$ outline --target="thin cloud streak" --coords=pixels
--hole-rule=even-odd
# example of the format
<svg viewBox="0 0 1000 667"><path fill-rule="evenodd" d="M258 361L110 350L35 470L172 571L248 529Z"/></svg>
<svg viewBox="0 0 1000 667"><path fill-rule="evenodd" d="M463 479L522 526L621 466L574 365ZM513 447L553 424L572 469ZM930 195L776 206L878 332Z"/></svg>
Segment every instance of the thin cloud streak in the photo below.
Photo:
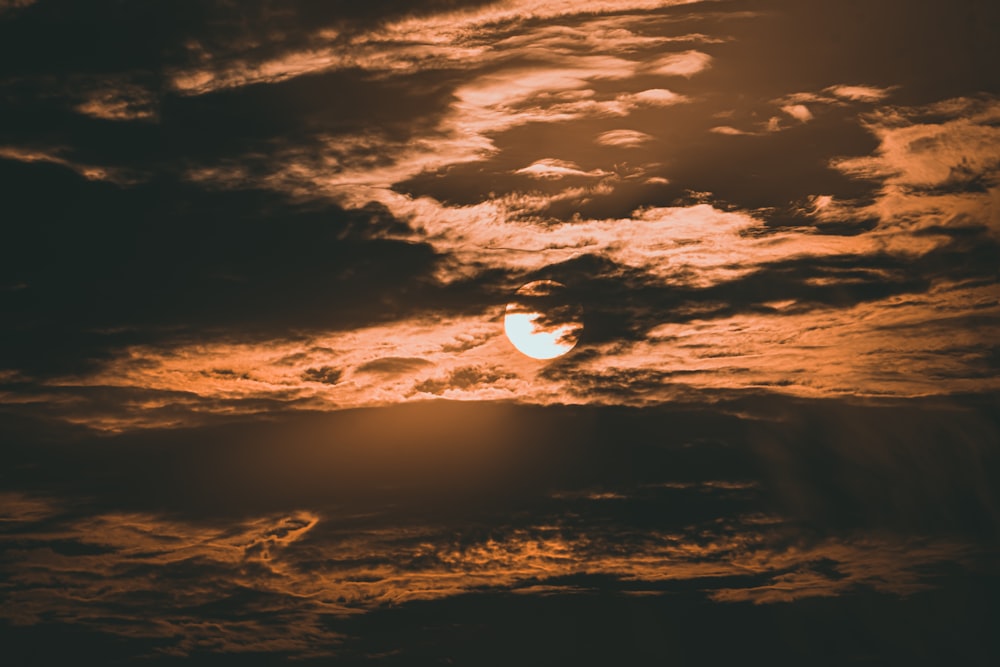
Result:
<svg viewBox="0 0 1000 667"><path fill-rule="evenodd" d="M136 178L119 169L78 163L61 155L66 150L58 148L46 149L25 148L14 146L0 146L0 159L12 160L25 163L46 163L58 165L69 169L90 181L107 181L120 184L126 184L136 182Z"/></svg>
<svg viewBox="0 0 1000 667"><path fill-rule="evenodd" d="M878 102L887 98L893 90L890 88L880 88L872 86L858 85L838 85L827 88L826 91L837 97L851 101L868 102Z"/></svg>
<svg viewBox="0 0 1000 667"><path fill-rule="evenodd" d="M596 138L595 142L601 145L610 146L627 147L638 147L648 142L654 138L650 135L636 130L620 129L618 130L612 130L603 133Z"/></svg>
<svg viewBox="0 0 1000 667"><path fill-rule="evenodd" d="M574 163L551 158L547 158L535 162L528 166L517 170L513 173L528 176L539 179L552 179L556 180L568 177L599 178L610 174L601 170L583 171Z"/></svg>

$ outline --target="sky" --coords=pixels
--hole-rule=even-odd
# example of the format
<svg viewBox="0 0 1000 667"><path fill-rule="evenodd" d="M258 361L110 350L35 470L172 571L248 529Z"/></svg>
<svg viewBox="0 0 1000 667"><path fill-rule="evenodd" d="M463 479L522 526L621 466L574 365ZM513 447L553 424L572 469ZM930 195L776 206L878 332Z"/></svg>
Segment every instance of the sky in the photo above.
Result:
<svg viewBox="0 0 1000 667"><path fill-rule="evenodd" d="M1000 6L988 0L286 0L0 0L0 608L0 633L15 664L55 664L85 652L111 664L512 664L714 664L763 655L773 664L994 664L1000 654L1000 491L1000 39ZM552 360L526 357L505 336L504 317L534 281L557 281L572 319L573 349Z"/></svg>

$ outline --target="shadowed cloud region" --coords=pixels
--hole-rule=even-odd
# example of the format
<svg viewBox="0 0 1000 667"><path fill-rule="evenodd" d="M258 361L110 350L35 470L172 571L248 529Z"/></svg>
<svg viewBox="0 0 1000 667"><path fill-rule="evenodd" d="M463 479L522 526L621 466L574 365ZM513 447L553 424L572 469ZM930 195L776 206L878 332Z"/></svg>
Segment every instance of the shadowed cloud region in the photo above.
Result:
<svg viewBox="0 0 1000 667"><path fill-rule="evenodd" d="M360 657L373 649L363 618L396 617L382 629L385 649L407 640L410 613L424 619L432 636L449 632L434 619L471 604L476 616L516 613L520 600L580 601L566 612L585 623L591 598L616 606L642 599L666 619L683 599L713 617L808 601L813 619L834 618L859 604L902 605L929 603L961 580L995 588L998 446L995 404L860 405L774 400L765 395L727 400L711 410L693 405L642 411L607 408L529 408L510 405L435 403L204 428L44 444L23 443L7 455L2 533L6 632L18 634L39 627L85 628L127 639L125 646L153 660L242 653L312 659ZM967 627L937 649L984 657L997 649L986 631L990 614L975 598L946 604ZM655 634L638 636L635 652L655 647ZM444 642L431 650L443 658L455 648ZM894 633L888 621L867 630ZM157 615L141 620L154 599ZM900 478L890 489L879 480ZM392 662L391 654L366 657Z"/></svg>

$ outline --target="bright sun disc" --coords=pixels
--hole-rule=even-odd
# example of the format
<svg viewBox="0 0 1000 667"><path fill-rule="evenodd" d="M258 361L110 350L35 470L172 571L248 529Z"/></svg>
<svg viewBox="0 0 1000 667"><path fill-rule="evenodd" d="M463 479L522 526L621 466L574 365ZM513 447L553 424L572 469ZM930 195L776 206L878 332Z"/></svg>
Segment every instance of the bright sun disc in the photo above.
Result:
<svg viewBox="0 0 1000 667"><path fill-rule="evenodd" d="M517 350L530 357L542 360L552 359L568 353L577 343L583 327L581 306L568 302L565 285L551 280L530 282L516 291L515 298L507 305L504 321L504 329L507 337Z"/></svg>

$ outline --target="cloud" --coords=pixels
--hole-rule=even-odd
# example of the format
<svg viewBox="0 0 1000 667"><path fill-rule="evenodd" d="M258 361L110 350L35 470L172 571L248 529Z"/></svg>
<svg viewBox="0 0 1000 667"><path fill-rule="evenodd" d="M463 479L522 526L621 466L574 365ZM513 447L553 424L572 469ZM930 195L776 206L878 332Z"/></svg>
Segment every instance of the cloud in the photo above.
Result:
<svg viewBox="0 0 1000 667"><path fill-rule="evenodd" d="M575 163L549 158L537 161L526 167L517 170L513 173L525 175L538 179L562 179L568 177L601 178L609 173L598 169L583 172Z"/></svg>
<svg viewBox="0 0 1000 667"><path fill-rule="evenodd" d="M58 165L69 169L90 181L107 181L115 183L127 184L135 181L136 177L123 170L79 163L60 155L65 149L43 149L25 148L14 146L0 146L0 159L12 160L25 163L46 163Z"/></svg>
<svg viewBox="0 0 1000 667"><path fill-rule="evenodd" d="M18 604L2 617L22 627L40 623L43 616L53 613L80 627L98 627L124 638L165 641L169 654L184 656L205 649L218 652L279 651L307 656L314 653L316 639L322 636L326 646L337 639L320 628L319 619L281 613L265 622L259 618L273 608L266 599L277 592L266 580L268 575L282 577L282 551L292 548L316 525L319 517L302 511L293 515L260 517L225 530L165 519L159 516L137 513L103 513L63 525L57 534L29 540L25 550L40 567L36 572L22 571L15 573L14 596ZM218 602L223 591L234 592L256 579L243 614L238 616L222 613L211 620L190 611L192 605ZM160 599L160 612L156 621L143 621L131 616L142 594L155 595ZM57 594L47 588L43 578L68 568L82 575ZM85 582L90 576L102 576L108 583L97 588ZM53 549L48 540L75 545L77 550ZM80 595L90 599L89 605L79 604ZM275 622L282 626L282 632L273 633ZM176 587L176 581L185 581L183 588ZM326 613L337 613L332 604Z"/></svg>
<svg viewBox="0 0 1000 667"><path fill-rule="evenodd" d="M0 526L20 526L40 522L57 515L59 511L57 504L47 499L28 496L22 493L10 491L0 492L0 498L3 502L0 506Z"/></svg>
<svg viewBox="0 0 1000 667"><path fill-rule="evenodd" d="M624 82L640 74L645 65L629 56L633 51L654 48L663 40L649 40L627 28L641 20L641 14L602 18L582 13L571 26L541 23L524 29L502 22L475 23L467 32L454 32L454 26L436 23L434 28L411 25L404 32L381 33L371 48L383 58L392 57L397 40L399 48L455 49L452 61L441 66L461 69L462 75L451 94L451 106L440 118L428 119L424 134L395 140L376 128L346 136L316 136L319 149L306 156L299 148L273 155L261 165L265 173L247 173L246 165L258 160L248 155L241 163L191 169L187 175L201 183L225 186L240 185L254 178L282 191L291 191L304 196L354 197L360 188L384 189L416 176L486 159L497 153L494 136L533 123L564 123L585 118L625 116L638 109L669 106L690 102L690 98L662 88L641 89L633 93ZM433 71L437 67L431 58L399 61L399 75ZM690 68L700 52L673 54L672 67ZM218 81L196 77L189 82L193 92L208 92ZM366 52L365 40L353 39L342 48L355 58ZM348 70L359 65L358 61L331 63L328 69ZM609 82L619 82L617 90L599 90ZM415 39L413 31L426 32L423 39ZM311 52L306 60L321 57ZM296 68L284 68L294 75ZM545 8L546 17L554 8ZM622 11L632 6L624 2Z"/></svg>
<svg viewBox="0 0 1000 667"><path fill-rule="evenodd" d="M115 121L152 121L158 118L158 101L154 95L144 87L127 83L106 83L88 90L84 99L74 108L79 113L101 119Z"/></svg>
<svg viewBox="0 0 1000 667"><path fill-rule="evenodd" d="M337 384L340 380L343 374L342 370L328 366L324 366L317 368L309 368L304 371L302 375L303 380L310 382L314 382L333 385Z"/></svg>
<svg viewBox="0 0 1000 667"><path fill-rule="evenodd" d="M988 231L994 242L1000 238L1000 216L996 215L995 205L1000 189L1000 131L996 127L1000 106L996 101L959 98L922 107L890 108L867 116L866 126L879 140L878 150L871 156L833 160L833 167L851 176L879 181L882 186L874 203L860 209L856 214L876 217L882 230L898 232L893 239L903 252L922 254L953 242L948 231L979 227Z"/></svg>
<svg viewBox="0 0 1000 667"><path fill-rule="evenodd" d="M807 122L813 119L813 116L808 107L802 104L794 104L782 106L782 111L803 123Z"/></svg>
<svg viewBox="0 0 1000 667"><path fill-rule="evenodd" d="M838 596L853 588L870 587L883 592L907 596L931 588L918 573L921 563L937 562L942 563L954 557L954 546L920 544L919 541L898 543L882 542L868 538L849 546L830 542L816 546L812 549L790 548L788 552L768 554L762 563L759 554L749 554L746 563L750 569L763 566L769 573L765 585L738 589L720 589L712 593L713 600L728 602L752 602L756 604L783 603L810 598ZM901 565L890 583L879 581L891 561ZM787 556L791 559L784 569L780 564ZM833 566L828 571L825 565Z"/></svg>
<svg viewBox="0 0 1000 667"><path fill-rule="evenodd" d="M873 109L864 118L870 133L853 121L856 105L885 102L891 86L823 86L857 76L791 78L786 91L760 86L746 68L768 71L758 59L733 57L786 15L734 24L732 39L694 32L739 12L668 12L662 3L518 3L410 10L392 6L382 20L363 8L334 27L327 16L294 40L277 17L273 29L192 40L160 69L192 87L155 96L140 74L89 78L71 102L73 136L94 135L118 150L7 148L22 179L31 167L40 177L11 191L45 193L51 173L121 160L157 132L156 188L140 184L112 193L82 188L71 206L88 224L60 223L60 235L20 228L2 285L39 315L38 328L15 334L33 365L6 357L45 396L52 380L90 397L107 384L149 406L176 398L180 412L204 399L208 412L371 405L410 399L413 386L446 380L459 368L482 368L488 350L511 378L452 390L466 398L529 396L540 403L590 400L571 383L629 387L622 402L661 400L675 390L661 385L680 376L697 388L776 386L791 393L833 393L924 392L929 382L881 378L853 367L811 379L767 346L813 324L844 344L885 339L861 322L847 323L869 304L918 312L909 296L922 293L927 309L961 321L938 302L953 289L964 308L975 300L958 286L988 264L995 249L981 233L996 195L989 102L920 112L896 106ZM513 357L498 332L496 306L523 281L558 274L596 291L596 320L568 365L579 372L554 381ZM971 357L929 364L914 346L899 354L930 377L950 376L939 391L992 386L970 377ZM124 282L87 278L89 261L114 274L134 247L151 249ZM692 327L714 358L669 349L672 327ZM92 421L110 429L155 422L111 410ZM48 216L56 204L36 195L15 196L16 215L27 218L38 201ZM939 333L913 325L933 353L950 354ZM83 277L69 286L45 281L57 264ZM53 345L67 321L85 330L72 345ZM677 92L656 86L658 76L690 77ZM887 366L893 355L884 349L870 358ZM699 81L720 83L725 90L699 91ZM179 279L174 269L181 261L192 269ZM699 45L723 41L719 52ZM620 308L599 302L611 294Z"/></svg>
<svg viewBox="0 0 1000 667"><path fill-rule="evenodd" d="M502 337L502 333L492 314L471 316L418 318L295 339L268 339L230 343L225 341L131 346L96 373L59 381L70 386L93 399L83 401L63 415L66 420L89 425L101 431L119 431L173 424L185 413L193 423L215 414L254 414L278 409L307 410L355 407L401 402L413 397L413 386L424 383L425 393L447 395L454 398L511 398L528 384L516 378L527 368ZM470 369L493 366L501 358L509 361L494 381L468 382ZM101 394L114 388L121 393L105 405ZM205 372L213 367L225 372Z"/></svg>
<svg viewBox="0 0 1000 667"><path fill-rule="evenodd" d="M20 636L52 633L52 617L81 634L110 634L125 652L220 659L219 653L342 661L368 645L372 623L390 634L377 643L396 649L412 618L434 628L429 610L447 604L444 625L452 633L456 608L467 614L474 598L491 613L517 596L544 605L539 596L561 596L564 604L600 604L638 594L672 607L685 595L693 607L729 616L752 605L779 613L836 601L835 612L918 597L922 604L950 596L956 586L990 579L990 539L997 525L994 444L997 433L990 397L901 400L805 400L746 390L702 394L647 409L434 402L371 409L225 420L204 428L167 429L114 436L29 439L12 444L0 507L0 570L8 602L0 616ZM442 393L504 381L505 368L489 361L433 373ZM382 625L388 612L400 623Z"/></svg>
<svg viewBox="0 0 1000 667"><path fill-rule="evenodd" d="M874 86L856 85L842 85L827 87L825 91L830 93L839 98L851 101L871 103L882 101L889 96L894 88L879 88Z"/></svg>
<svg viewBox="0 0 1000 667"><path fill-rule="evenodd" d="M628 148L641 146L654 138L650 135L636 130L621 129L617 130L610 130L599 135L595 140L597 144L608 146L615 146Z"/></svg>
<svg viewBox="0 0 1000 667"><path fill-rule="evenodd" d="M594 360L581 366L597 372L610 367L616 372L602 381L613 387L615 379L630 370L656 368L662 371L684 371L686 384L719 388L766 386L801 395L924 395L937 393L947 384L955 392L984 390L995 385L970 372L975 365L963 351L980 348L983 342L977 332L948 333L953 325L960 328L966 309L987 296L988 288L965 290L953 284L934 290L929 296L900 294L844 308L797 309L803 304L775 302L758 315L746 314L661 325L650 331L651 341L614 354L612 344L600 346ZM983 315L989 329L997 325L1000 312L993 308ZM843 281L833 278L829 284L832 291L843 291ZM928 299L937 305L930 316L927 306ZM627 392L630 381L620 388Z"/></svg>
<svg viewBox="0 0 1000 667"><path fill-rule="evenodd" d="M3 301L5 333L15 343L0 353L0 367L21 369L33 376L77 372L124 343L150 342L163 336L186 339L185 331L221 331L240 321L240 336L256 339L333 326L339 328L394 317L389 293L401 285L394 276L427 274L437 260L429 246L409 240L388 240L387 235L409 234L407 226L378 204L349 211L325 201L293 206L280 194L259 191L207 192L163 178L125 188L86 179L49 160L52 155L17 152L18 161L0 161L12 193L5 201L7 218L16 222L2 251L5 273L0 284L17 287L22 296ZM406 280L408 290L434 289L434 282ZM399 307L421 307L418 299L396 302ZM169 268L179 262L186 267L182 278ZM364 285L367 291L334 287L338 284ZM34 314L25 322L18 308L30 308ZM104 276L125 274L129 280L107 280ZM233 367L223 364L207 364L204 369ZM38 218L50 221L45 226L30 223ZM62 197L49 196L55 188Z"/></svg>
<svg viewBox="0 0 1000 667"><path fill-rule="evenodd" d="M924 188L940 187L951 183L958 184L995 173L1000 167L999 130L994 126L1000 118L1000 104L993 101L981 101L973 99L953 99L921 108L890 108L867 115L866 126L881 142L876 156L853 159L842 159L835 162L836 167L854 176L884 179L888 184ZM944 121L931 120L934 115L944 116Z"/></svg>
<svg viewBox="0 0 1000 667"><path fill-rule="evenodd" d="M204 94L215 90L261 83L273 83L308 74L355 67L385 71L410 71L465 66L472 61L481 62L494 56L482 44L484 36L498 30L510 39L506 46L516 48L522 45L518 32L510 29L512 24L519 28L526 19L550 21L569 16L588 17L627 12L643 12L666 6L688 4L695 0L588 0L584 2L540 2L536 0L508 0L503 2L386 21L376 28L351 35L346 39L336 30L324 29L315 34L308 48L286 51L272 58L260 59L231 57L208 67L204 65L175 71L172 77L173 88L184 94ZM624 48L660 43L667 40L645 38L625 30L620 19L617 26L608 29L606 20L591 21L597 30L576 32L543 26L535 33L535 39L551 47L562 48L562 37L568 36L573 44L589 43L604 50L620 51ZM213 62L212 53L202 51L198 60ZM243 50L249 54L253 51L251 42Z"/></svg>
<svg viewBox="0 0 1000 667"><path fill-rule="evenodd" d="M713 127L708 131L718 134L736 136L751 135L756 133L746 131L727 125L717 126Z"/></svg>
<svg viewBox="0 0 1000 667"><path fill-rule="evenodd" d="M375 373L389 375L394 375L408 373L422 369L424 367L432 365L432 363L424 359L413 357L383 357L362 364L355 369L355 373Z"/></svg>
<svg viewBox="0 0 1000 667"><path fill-rule="evenodd" d="M380 191L419 175L483 160L498 152L493 136L533 123L565 123L579 119L624 116L636 109L680 104L690 100L665 89L653 89L599 96L589 87L599 81L627 79L635 74L637 63L612 56L594 55L575 55L528 67L512 68L474 78L454 90L452 105L429 133L402 141L390 139L379 132L360 132L352 136L317 137L318 149L307 153L298 148L278 152L260 165L265 173L250 173L246 165L256 165L259 159L249 156L240 163L191 169L186 176L207 186L242 187L251 179L283 192L289 192L305 197L327 196L351 202L363 191L370 198L382 198Z"/></svg>
<svg viewBox="0 0 1000 667"><path fill-rule="evenodd" d="M494 618L524 603L599 607L611 619L633 595L667 619L680 599L696 600L694 626L712 628L757 606L746 634L796 615L800 599L845 618L864 607L905 611L897 595L937 609L934 586L975 579L983 524L995 529L992 396L999 388L996 268L1000 262L997 111L988 89L994 41L969 12L939 12L932 26L912 29L923 12L896 1L872 3L862 24L833 3L781 3L780 11L751 15L732 2L683 8L653 0L458 2L239 3L78 3L55 1L3 13L0 47L5 240L0 249L0 421L12 445L0 505L4 621L14 642L44 652L39 636L103 636L119 650L133 640L160 657L247 652L246 660L405 660L406 641L438 646L436 630L455 638L454 618ZM587 316L575 351L548 364L521 356L503 336L503 308L520 285L535 280L563 280ZM682 415L683 402L718 408ZM979 400L979 414L955 406Z"/></svg>
<svg viewBox="0 0 1000 667"><path fill-rule="evenodd" d="M580 201L630 178L618 174L586 187L544 192L517 193L464 207L383 191L385 208L369 208L380 234L399 239L405 249L414 240L433 239L433 289L448 290L492 276L494 293L480 292L466 313L430 321L422 311L400 312L395 321L346 332L316 330L305 340L273 336L242 343L134 345L110 357L94 372L62 380L84 394L99 386L193 393L206 401L207 410L234 410L234 401L248 412L274 408L268 397L301 408L362 406L409 400L422 393L468 399L506 399L528 396L537 403L607 401L648 405L691 387L719 390L768 387L799 395L915 395L988 390L995 382L978 371L984 339L995 326L997 314L987 303L990 285L963 284L988 273L997 246L982 241L993 195L981 191L982 175L989 179L997 159L990 152L992 105L984 101L951 102L924 109L889 108L866 118L871 132L882 139L874 155L834 163L847 173L885 182L874 202L856 202L831 195L808 197L791 225L772 225L767 212L752 213L706 204L639 209L624 218L552 220L536 214L557 201ZM531 275L580 283L593 293L592 321L564 376L541 374L507 346L490 303ZM496 382L449 384L452 373L485 365L503 370ZM545 159L535 162L537 171L588 173L574 163ZM335 385L302 380L311 368L344 371ZM93 420L104 428L132 428L133 419L105 414ZM372 372L385 357L426 360L427 364L389 364L383 373ZM211 367L233 370L233 376L203 375ZM962 323L975 313L982 324L970 330ZM682 376L684 387L669 384Z"/></svg>
<svg viewBox="0 0 1000 667"><path fill-rule="evenodd" d="M662 57L647 66L648 70L652 73L669 76L675 76L690 77L703 71L711 66L712 58L708 54L694 50L679 53L670 54Z"/></svg>
<svg viewBox="0 0 1000 667"><path fill-rule="evenodd" d="M645 90L631 95L628 99L637 103L655 106L668 106L686 101L685 97L666 89L658 88Z"/></svg>
<svg viewBox="0 0 1000 667"><path fill-rule="evenodd" d="M217 535L201 533L202 543L186 554L175 545L153 547L183 561L160 566L168 574L187 564L193 575L215 576L211 588L197 578L185 595L170 590L170 581L142 575L144 561L128 562L131 536L106 556L72 559L32 549L39 571L60 570L68 566L118 572L117 585L100 589L70 572L63 573L78 595L88 595L89 608L78 605L66 592L46 591L16 592L20 624L32 625L41 613L57 611L63 619L80 624L95 624L99 612L105 621L123 619L137 607L125 590L162 597L157 623L105 625L117 635L155 639L181 657L206 648L213 653L278 652L300 658L342 653L349 637L324 628L342 626L353 616L388 605L404 609L407 602L449 599L487 589L535 595L584 591L602 579L624 590L657 594L696 581L715 602L751 601L760 604L873 592L903 597L934 588L925 571L938 565L970 570L973 552L966 545L873 537L854 542L828 540L815 545L783 547L745 534L715 535L717 542L703 543L681 535L654 531L622 553L611 531L588 531L573 538L555 526L536 525L505 531L494 539L464 543L421 526L398 538L381 531L343 538L339 547L326 540L313 547L293 543L265 558L249 555L232 563L226 556L228 544ZM131 519L170 533L195 527L165 525L156 517L139 516ZM184 611L195 603L213 607L203 624ZM239 590L243 606L238 620L222 601ZM738 586L745 580L763 582L756 586ZM100 528L116 517L108 516L97 523ZM20 575L14 581L21 586L29 583Z"/></svg>
<svg viewBox="0 0 1000 667"><path fill-rule="evenodd" d="M436 277L446 286L467 280L487 269L552 277L589 284L600 315L601 301L620 304L612 340L593 334L570 363L571 373L561 376L539 375L505 345L494 313L486 311L429 324L426 319L406 320L343 334L317 335L305 342L275 341L241 345L138 347L104 367L99 374L73 380L76 384L155 388L162 391L195 391L207 399L242 397L253 412L257 401L281 392L304 407L369 405L408 399L416 386L425 394L484 399L530 396L535 403L613 401L629 404L655 403L676 392L664 380L684 376L685 386L718 389L770 387L802 395L912 395L987 390L994 382L972 371L979 359L964 352L982 345L981 333L948 334L974 310L991 331L996 309L977 305L993 288L961 284L987 267L996 246L980 245L975 260L950 267L948 257L971 251L950 236L919 233L932 223L902 223L884 195L867 208L827 196L814 198L802 215L814 217L817 225L769 229L763 218L706 204L638 210L626 219L552 221L514 215L566 193L550 196L538 194L459 208L400 196L389 204L447 258ZM504 370L495 382L449 384L451 374L502 358ZM392 379L365 380L370 364L385 356L424 359L429 365L393 365ZM322 390L299 380L307 368L345 368L341 382ZM877 216L879 226L864 233L819 233L824 226L861 216ZM988 215L983 193L972 192L961 210L974 221ZM248 372L253 381L200 375L205 367L233 369L236 378ZM622 281L621 293L602 295L600 281ZM473 336L469 345L458 343L458 331ZM964 138L965 125L943 125ZM378 353L371 351L370 340L384 341Z"/></svg>
<svg viewBox="0 0 1000 667"><path fill-rule="evenodd" d="M417 383L414 387L415 392L444 396L453 395L457 392L466 392L486 386L499 384L506 380L516 379L517 376L496 367L483 367L467 366L455 369L444 378L430 379Z"/></svg>

